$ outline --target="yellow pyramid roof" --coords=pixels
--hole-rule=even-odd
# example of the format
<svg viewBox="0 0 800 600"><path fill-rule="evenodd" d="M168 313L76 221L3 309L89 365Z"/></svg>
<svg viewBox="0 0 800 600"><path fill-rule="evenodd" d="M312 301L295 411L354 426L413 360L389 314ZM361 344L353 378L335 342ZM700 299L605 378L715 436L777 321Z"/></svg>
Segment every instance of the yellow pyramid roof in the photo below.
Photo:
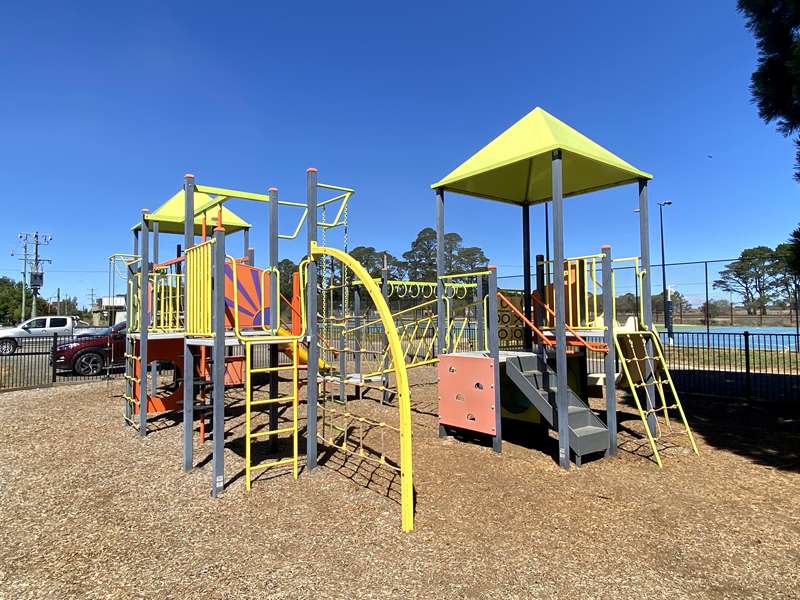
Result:
<svg viewBox="0 0 800 600"><path fill-rule="evenodd" d="M551 151L561 149L563 161L563 192L565 197L617 186L643 179L652 179L652 175L636 168L539 107L537 107L446 176L430 187L517 204L535 204L549 200L552 194Z"/></svg>
<svg viewBox="0 0 800 600"><path fill-rule="evenodd" d="M159 233L169 233L182 234L184 230L185 195L183 190L180 190L146 218L150 222L159 222ZM222 222L227 234L243 229L248 229L252 226L223 205L222 210ZM205 212L207 228L207 233L211 236L211 230L217 225L218 205ZM204 193L195 191L193 196L195 208L212 201L212 197ZM195 215L195 234L200 235L202 231L203 214Z"/></svg>

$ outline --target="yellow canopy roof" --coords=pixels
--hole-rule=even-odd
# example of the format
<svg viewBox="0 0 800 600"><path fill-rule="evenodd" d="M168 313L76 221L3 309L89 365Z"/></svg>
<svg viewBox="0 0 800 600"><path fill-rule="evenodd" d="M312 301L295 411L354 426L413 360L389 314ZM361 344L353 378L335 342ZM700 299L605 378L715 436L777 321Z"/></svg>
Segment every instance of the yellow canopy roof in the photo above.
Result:
<svg viewBox="0 0 800 600"><path fill-rule="evenodd" d="M146 218L150 222L159 222L159 233L169 233L182 234L184 229L185 194L184 190L180 190ZM222 222L227 234L243 229L248 229L252 226L223 205L222 212ZM207 231L209 235L217 223L218 205L206 211ZM193 196L195 208L212 201L212 197L204 193L195 192ZM195 218L195 234L199 236L202 232L202 214L197 214ZM138 223L133 229L139 229Z"/></svg>
<svg viewBox="0 0 800 600"><path fill-rule="evenodd" d="M535 204L549 200L552 196L551 151L561 149L563 162L563 193L565 197L630 183L642 179L652 179L652 175L636 168L542 109L537 107L446 176L430 187L517 204Z"/></svg>

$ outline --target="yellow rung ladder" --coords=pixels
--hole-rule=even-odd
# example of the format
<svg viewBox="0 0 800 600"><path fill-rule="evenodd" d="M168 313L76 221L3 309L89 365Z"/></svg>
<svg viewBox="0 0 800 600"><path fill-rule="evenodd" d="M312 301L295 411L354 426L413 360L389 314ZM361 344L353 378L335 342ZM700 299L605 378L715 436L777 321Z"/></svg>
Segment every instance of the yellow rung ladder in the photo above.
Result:
<svg viewBox="0 0 800 600"><path fill-rule="evenodd" d="M663 466L656 442L663 435L658 416L662 414L665 427L672 434L672 427L668 410L676 408L694 453L699 454L693 434L690 428L664 356L660 341L655 331L641 330L635 332L615 333L614 340L616 349L628 387L631 391L640 417L642 421L648 442L659 467ZM653 415L656 428L655 436L648 425L648 418ZM637 357L637 350L634 341L635 337L640 341L643 355ZM653 386L657 391L659 403L650 397L650 390ZM646 411L642 406L639 395L639 390L644 390ZM668 405L665 391L665 386L674 401ZM651 342L653 356L647 354L647 341ZM622 340L627 341L627 353L623 351ZM649 368L642 367L649 364Z"/></svg>
<svg viewBox="0 0 800 600"><path fill-rule="evenodd" d="M136 366L140 358L135 353L135 341L129 336L126 341L124 381L124 390L123 397L125 404L123 410L123 418L131 427L138 428L138 423L134 416L135 412L135 408L139 406L139 400L136 396L136 386L140 386L140 391L139 396L141 396L141 372L139 378L135 378Z"/></svg>
<svg viewBox="0 0 800 600"><path fill-rule="evenodd" d="M246 490L250 492L252 481L252 474L272 468L291 465L294 480L298 478L299 431L298 422L298 381L298 340L293 340L285 343L290 344L292 361L290 365L254 368L252 364L252 346L258 342L245 341L245 476ZM276 374L290 369L292 373L291 394L253 400L252 375L259 373ZM252 462L252 447L255 442L271 440L290 433L292 437L292 457L276 459L254 464ZM263 429L253 430L253 408L279 405L291 405L291 425L272 429Z"/></svg>

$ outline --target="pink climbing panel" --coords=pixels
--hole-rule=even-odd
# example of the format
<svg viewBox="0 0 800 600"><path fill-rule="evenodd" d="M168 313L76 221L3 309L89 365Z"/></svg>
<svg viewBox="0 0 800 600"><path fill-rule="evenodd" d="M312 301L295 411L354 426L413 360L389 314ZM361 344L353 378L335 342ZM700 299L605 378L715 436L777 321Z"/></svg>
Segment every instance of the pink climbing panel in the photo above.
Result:
<svg viewBox="0 0 800 600"><path fill-rule="evenodd" d="M439 420L442 425L447 425L491 435L495 435L495 410L494 365L490 357L452 355L440 355L438 366L438 388Z"/></svg>

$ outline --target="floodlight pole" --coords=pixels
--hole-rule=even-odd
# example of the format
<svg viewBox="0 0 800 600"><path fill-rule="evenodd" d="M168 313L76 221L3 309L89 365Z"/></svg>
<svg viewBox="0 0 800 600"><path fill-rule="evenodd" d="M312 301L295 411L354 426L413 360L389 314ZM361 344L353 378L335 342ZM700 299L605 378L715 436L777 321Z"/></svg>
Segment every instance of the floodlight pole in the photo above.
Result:
<svg viewBox="0 0 800 600"><path fill-rule="evenodd" d="M664 319L665 325L670 343L673 339L673 323L672 304L670 299L666 281L665 247L664 236L663 213L663 206L669 206L673 203L670 199L662 202L658 202L660 222L660 229L662 284Z"/></svg>

